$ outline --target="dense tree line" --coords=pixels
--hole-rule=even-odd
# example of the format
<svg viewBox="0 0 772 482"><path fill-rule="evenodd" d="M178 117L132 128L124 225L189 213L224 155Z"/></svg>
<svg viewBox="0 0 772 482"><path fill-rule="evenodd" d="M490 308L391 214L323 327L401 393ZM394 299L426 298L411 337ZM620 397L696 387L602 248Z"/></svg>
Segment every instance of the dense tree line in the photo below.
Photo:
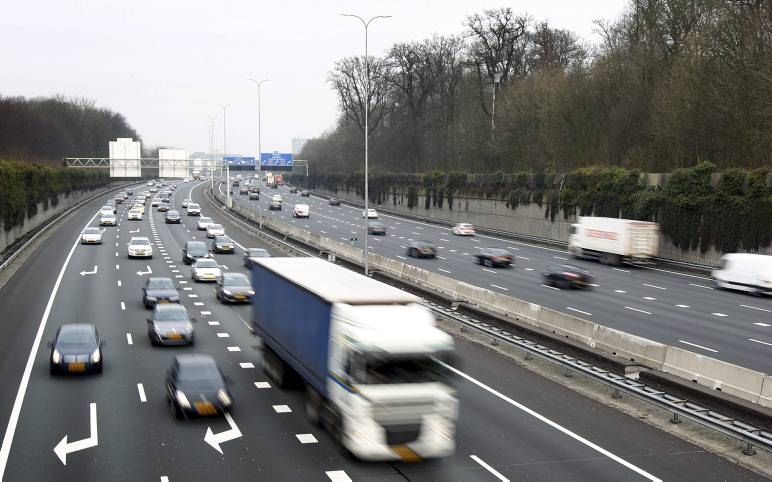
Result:
<svg viewBox="0 0 772 482"><path fill-rule="evenodd" d="M60 97L26 99L22 97L0 97L0 159L8 159L50 164L60 164L63 157L109 157L108 142L119 137L139 138L138 134L129 124L123 115L104 108L97 108L92 100L80 99L67 99Z"/></svg>
<svg viewBox="0 0 772 482"><path fill-rule="evenodd" d="M301 155L319 169L348 173L362 168L365 107L369 113L371 169L394 172L427 172L432 170L478 172L565 172L591 165L621 166L663 173L709 160L720 169L735 166L754 168L770 164L772 153L772 3L764 0L630 0L623 15L613 22L596 22L603 42L592 48L574 34L504 8L469 15L460 34L394 44L383 57L371 57L366 70L364 57L345 58L337 62L328 77L340 100L341 116L332 130L309 142ZM368 80L370 87L369 99L364 99Z"/></svg>

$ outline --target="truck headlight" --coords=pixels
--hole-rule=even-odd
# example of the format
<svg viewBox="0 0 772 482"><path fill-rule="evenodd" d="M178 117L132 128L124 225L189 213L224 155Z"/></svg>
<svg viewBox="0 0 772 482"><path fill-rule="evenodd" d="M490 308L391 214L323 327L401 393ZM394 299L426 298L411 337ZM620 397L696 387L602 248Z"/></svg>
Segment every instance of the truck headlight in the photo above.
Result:
<svg viewBox="0 0 772 482"><path fill-rule="evenodd" d="M101 356L99 348L97 348L91 355L91 362L94 363L99 363L101 359Z"/></svg>
<svg viewBox="0 0 772 482"><path fill-rule="evenodd" d="M52 362L55 364L59 364L61 361L61 357L62 359L60 352L57 352L59 351L55 349L52 354Z"/></svg>
<svg viewBox="0 0 772 482"><path fill-rule="evenodd" d="M177 401L182 407L186 408L190 408L190 404L187 398L184 393L180 390L176 390L175 396L176 396Z"/></svg>
<svg viewBox="0 0 772 482"><path fill-rule="evenodd" d="M218 398L222 405L226 406L230 406L232 402L231 398L228 394L224 389L220 389L218 392Z"/></svg>

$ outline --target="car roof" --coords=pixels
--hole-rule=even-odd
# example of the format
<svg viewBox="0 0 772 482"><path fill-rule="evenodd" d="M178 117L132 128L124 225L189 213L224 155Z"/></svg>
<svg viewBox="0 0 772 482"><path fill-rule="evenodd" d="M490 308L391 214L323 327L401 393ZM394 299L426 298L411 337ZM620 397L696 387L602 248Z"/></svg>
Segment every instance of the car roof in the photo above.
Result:
<svg viewBox="0 0 772 482"><path fill-rule="evenodd" d="M165 280L172 281L171 278L167 277L149 277L147 281L148 283L154 281L160 281Z"/></svg>
<svg viewBox="0 0 772 482"><path fill-rule="evenodd" d="M231 241L231 238L228 236L215 236L215 241Z"/></svg>
<svg viewBox="0 0 772 482"><path fill-rule="evenodd" d="M95 325L88 323L71 323L67 324L62 324L59 329L60 333L65 332L89 332L94 333L96 330Z"/></svg>
<svg viewBox="0 0 772 482"><path fill-rule="evenodd" d="M234 272L229 272L231 273L225 273L222 275L224 280L225 279L244 278L249 279L246 274Z"/></svg>
<svg viewBox="0 0 772 482"><path fill-rule="evenodd" d="M175 364L179 367L211 366L217 366L217 364L213 357L209 355L199 354L187 354L185 355L177 355L175 358Z"/></svg>
<svg viewBox="0 0 772 482"><path fill-rule="evenodd" d="M183 311L187 312L186 308L182 304L172 303L162 304L160 303L155 305L155 312L166 311Z"/></svg>
<svg viewBox="0 0 772 482"><path fill-rule="evenodd" d="M141 236L135 236L130 238L130 244L132 241L139 240L145 240L149 241L149 238Z"/></svg>

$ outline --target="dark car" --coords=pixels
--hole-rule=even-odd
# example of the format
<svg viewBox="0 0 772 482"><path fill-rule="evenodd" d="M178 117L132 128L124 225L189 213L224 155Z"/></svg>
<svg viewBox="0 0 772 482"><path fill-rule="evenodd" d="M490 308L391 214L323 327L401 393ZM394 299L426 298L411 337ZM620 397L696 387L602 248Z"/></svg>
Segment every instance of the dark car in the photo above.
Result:
<svg viewBox="0 0 772 482"><path fill-rule="evenodd" d="M340 206L341 204L340 200L334 197L329 199L329 203L327 203L331 206Z"/></svg>
<svg viewBox="0 0 772 482"><path fill-rule="evenodd" d="M377 221L373 221L368 223L368 234L377 235L386 235L386 226L381 222Z"/></svg>
<svg viewBox="0 0 772 482"><path fill-rule="evenodd" d="M475 256L475 260L478 264L490 267L510 267L513 263L513 258L511 254L504 249L498 248L482 248Z"/></svg>
<svg viewBox="0 0 772 482"><path fill-rule="evenodd" d="M300 194L301 197L310 197L310 192L306 190L302 190Z"/></svg>
<svg viewBox="0 0 772 482"><path fill-rule="evenodd" d="M247 248L244 254L244 267L251 268L250 258L255 257L271 257L270 253L266 250L261 248Z"/></svg>
<svg viewBox="0 0 772 482"><path fill-rule="evenodd" d="M161 199L162 203L170 203L171 201L170 197L166 196L168 197L162 197Z"/></svg>
<svg viewBox="0 0 772 482"><path fill-rule="evenodd" d="M216 293L217 298L223 303L236 302L249 302L254 293L252 286L248 277L241 273L224 273L217 282Z"/></svg>
<svg viewBox="0 0 772 482"><path fill-rule="evenodd" d="M248 199L251 200L258 200L260 199L260 195L259 191L250 191L249 194Z"/></svg>
<svg viewBox="0 0 772 482"><path fill-rule="evenodd" d="M173 282L170 278L160 277L150 277L145 283L143 290L143 303L146 308L153 308L157 304L162 303L179 303L180 299L179 294Z"/></svg>
<svg viewBox="0 0 772 482"><path fill-rule="evenodd" d="M434 244L428 241L413 241L409 243L406 251L407 255L411 257L422 258L435 258L437 253Z"/></svg>
<svg viewBox="0 0 772 482"><path fill-rule="evenodd" d="M170 208L168 204L162 204L158 206L157 211L160 212L167 212L171 209Z"/></svg>
<svg viewBox="0 0 772 482"><path fill-rule="evenodd" d="M128 196L132 196L134 193L132 189L130 189L126 191L126 195Z"/></svg>
<svg viewBox="0 0 772 482"><path fill-rule="evenodd" d="M214 253L218 253L233 254L235 251L234 242L227 236L215 236L215 237L212 243L212 250Z"/></svg>
<svg viewBox="0 0 772 482"><path fill-rule="evenodd" d="M125 198L119 195L114 197L114 202L117 204L123 204L125 200Z"/></svg>
<svg viewBox="0 0 772 482"><path fill-rule="evenodd" d="M156 304L152 318L147 319L148 329L148 334L152 345L193 345L195 340L193 325L194 320L190 318L185 307L179 304Z"/></svg>
<svg viewBox="0 0 772 482"><path fill-rule="evenodd" d="M233 403L231 395L227 385L228 379L224 376L213 358L208 355L191 354L191 355L177 355L167 375L166 382L167 398L171 412L178 419L186 418L193 415L208 416L220 414L228 411Z"/></svg>
<svg viewBox="0 0 772 482"><path fill-rule="evenodd" d="M290 190L290 193L298 193L298 188L294 187L293 186Z"/></svg>
<svg viewBox="0 0 772 482"><path fill-rule="evenodd" d="M50 368L51 374L76 373L101 373L103 365L102 344L94 324L63 324L57 331L54 339L51 343Z"/></svg>
<svg viewBox="0 0 772 482"><path fill-rule="evenodd" d="M280 201L271 200L271 201L269 205L269 210L282 210L282 202Z"/></svg>
<svg viewBox="0 0 772 482"><path fill-rule="evenodd" d="M184 264L189 265L199 258L206 258L211 256L205 242L201 241L187 241L184 246L182 252L182 259Z"/></svg>
<svg viewBox="0 0 772 482"><path fill-rule="evenodd" d="M170 224L174 223L179 224L181 223L181 216L179 212L180 211L173 210L169 210L171 211L168 211L165 217L165 222L166 224Z"/></svg>
<svg viewBox="0 0 772 482"><path fill-rule="evenodd" d="M593 279L591 275L588 271L573 265L554 265L548 267L542 274L545 284L552 286L556 286L563 289L580 288L584 288L591 289Z"/></svg>

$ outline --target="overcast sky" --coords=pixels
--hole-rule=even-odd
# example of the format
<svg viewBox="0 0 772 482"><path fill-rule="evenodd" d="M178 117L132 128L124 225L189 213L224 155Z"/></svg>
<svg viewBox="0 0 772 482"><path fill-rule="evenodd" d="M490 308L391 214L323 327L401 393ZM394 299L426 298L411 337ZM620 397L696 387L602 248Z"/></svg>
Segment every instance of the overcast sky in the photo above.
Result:
<svg viewBox="0 0 772 482"><path fill-rule="evenodd" d="M0 95L33 97L60 94L83 97L124 114L148 145L167 145L193 151L208 151L208 116L215 116L216 144L222 146L223 114L218 104L231 104L227 112L227 152L253 156L257 151L257 88L245 78L272 79L262 87L262 150L289 152L292 137L313 137L332 127L338 112L336 98L326 79L336 59L364 53L363 27L354 19L339 16L342 11L363 16L392 15L392 19L378 20L370 26L370 53L379 56L394 42L423 39L434 34L462 33L464 17L487 8L510 7L517 13L527 13L536 20L547 20L554 27L570 29L589 42L598 43L593 20L618 18L627 0L522 0L518 2L502 0L238 0L8 0L0 3ZM73 157L80 153L61 153Z"/></svg>

